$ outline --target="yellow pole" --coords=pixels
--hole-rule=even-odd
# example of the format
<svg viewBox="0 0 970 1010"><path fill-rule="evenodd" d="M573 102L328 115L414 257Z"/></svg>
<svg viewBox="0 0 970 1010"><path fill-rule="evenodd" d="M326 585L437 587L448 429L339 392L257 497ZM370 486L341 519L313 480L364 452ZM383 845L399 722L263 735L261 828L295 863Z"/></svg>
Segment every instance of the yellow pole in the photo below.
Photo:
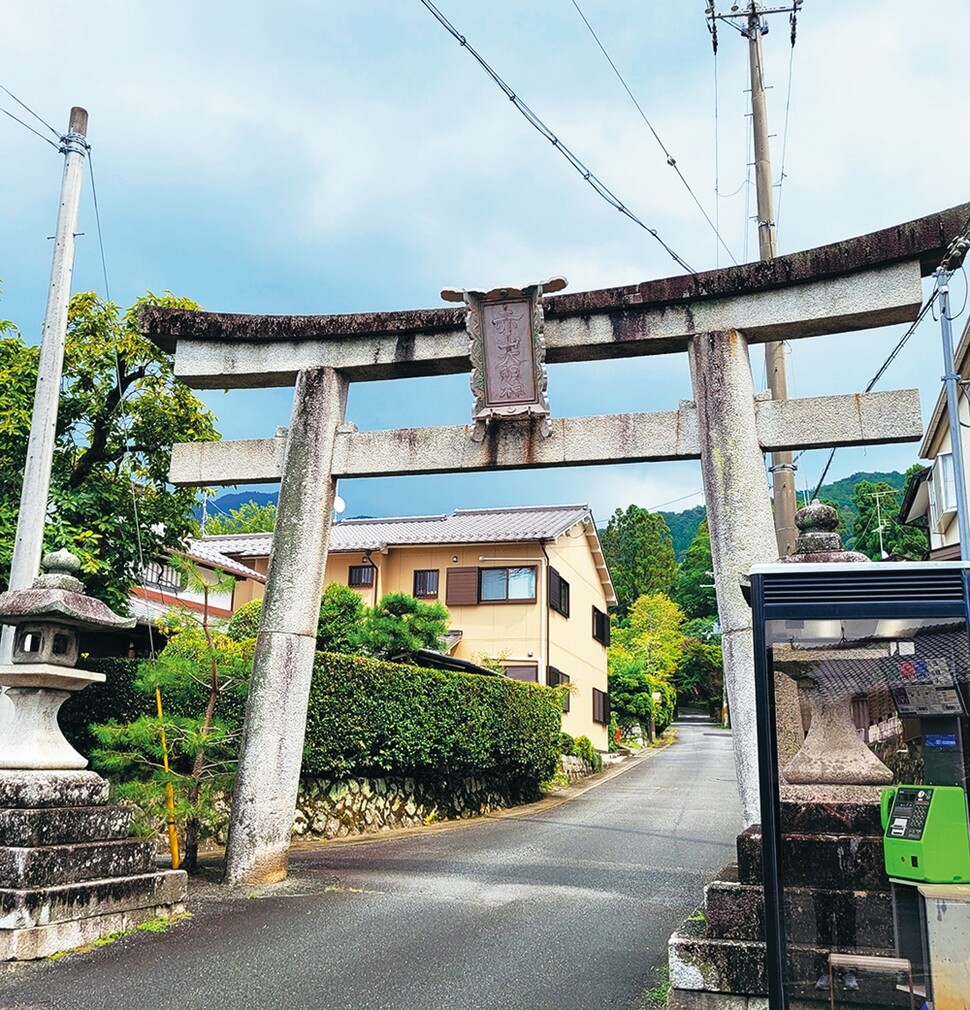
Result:
<svg viewBox="0 0 970 1010"><path fill-rule="evenodd" d="M174 793L172 784L169 780L166 784L168 814L167 825L173 869L178 869L180 865L179 847L175 823L175 814ZM169 772L167 744L163 720L163 713L160 689L156 687L155 691L157 706L157 712L160 723L160 727L163 758L163 765L165 772Z"/></svg>

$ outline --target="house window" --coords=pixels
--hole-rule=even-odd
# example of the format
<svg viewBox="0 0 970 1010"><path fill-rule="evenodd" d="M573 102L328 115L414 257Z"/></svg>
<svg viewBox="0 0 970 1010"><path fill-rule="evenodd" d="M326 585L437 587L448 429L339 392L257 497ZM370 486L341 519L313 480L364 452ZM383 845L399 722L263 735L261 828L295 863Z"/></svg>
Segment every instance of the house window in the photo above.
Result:
<svg viewBox="0 0 970 1010"><path fill-rule="evenodd" d="M531 682L538 682L538 667L534 664L524 664L520 665L508 665L504 666L504 673L510 678L522 681Z"/></svg>
<svg viewBox="0 0 970 1010"><path fill-rule="evenodd" d="M564 616L569 617L569 585L554 568L549 567L549 606Z"/></svg>
<svg viewBox="0 0 970 1010"><path fill-rule="evenodd" d="M527 567L484 568L479 570L479 602L518 601L534 601L536 597L536 567Z"/></svg>
<svg viewBox="0 0 970 1010"><path fill-rule="evenodd" d="M350 565L348 572L348 586L352 588L369 587L374 585L374 567L370 565Z"/></svg>
<svg viewBox="0 0 970 1010"><path fill-rule="evenodd" d="M933 468L932 481L936 520L937 524L946 516L956 511L956 500L952 453L943 453L938 455Z"/></svg>
<svg viewBox="0 0 970 1010"><path fill-rule="evenodd" d="M559 670L550 666L547 671L547 684L551 687L567 687L570 683L570 677ZM566 690L563 694L563 712L567 714L570 710L570 694Z"/></svg>
<svg viewBox="0 0 970 1010"><path fill-rule="evenodd" d="M609 646L610 642L610 624L608 615L594 606L592 609L592 637L601 643L605 646Z"/></svg>
<svg viewBox="0 0 970 1010"><path fill-rule="evenodd" d="M413 582L413 596L418 599L438 598L439 572L436 568L432 570L415 570Z"/></svg>
<svg viewBox="0 0 970 1010"><path fill-rule="evenodd" d="M176 592L185 587L185 576L172 566L157 562L150 562L144 566L139 580L141 585L166 591Z"/></svg>
<svg viewBox="0 0 970 1010"><path fill-rule="evenodd" d="M593 691L593 712L592 717L594 722L603 725L608 725L610 720L609 699L607 693L594 688Z"/></svg>

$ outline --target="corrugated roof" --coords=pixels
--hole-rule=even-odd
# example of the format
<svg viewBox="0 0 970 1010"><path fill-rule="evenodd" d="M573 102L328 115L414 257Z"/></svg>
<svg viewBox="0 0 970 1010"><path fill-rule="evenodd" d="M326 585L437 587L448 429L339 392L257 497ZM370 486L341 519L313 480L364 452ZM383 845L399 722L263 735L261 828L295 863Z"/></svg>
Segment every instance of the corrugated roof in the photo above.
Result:
<svg viewBox="0 0 970 1010"><path fill-rule="evenodd" d="M387 546L552 540L592 514L586 504L566 505L457 510L450 515L384 518L348 519L333 524L330 537L330 551L335 552L377 550ZM238 556L267 556L272 542L272 533L206 537L201 542L218 552Z"/></svg>

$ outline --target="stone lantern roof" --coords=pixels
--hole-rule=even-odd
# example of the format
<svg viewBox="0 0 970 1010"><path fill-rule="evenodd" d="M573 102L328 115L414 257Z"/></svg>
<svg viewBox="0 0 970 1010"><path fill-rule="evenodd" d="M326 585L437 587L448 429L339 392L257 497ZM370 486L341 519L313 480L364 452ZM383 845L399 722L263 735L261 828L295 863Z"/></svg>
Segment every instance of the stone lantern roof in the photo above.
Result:
<svg viewBox="0 0 970 1010"><path fill-rule="evenodd" d="M80 563L77 557L68 551L62 550L45 555L42 564L47 571L36 578L30 589L12 590L0 594L0 624L19 625L46 619L81 630L122 630L134 628L136 618L122 617L114 612L102 602L84 593L84 584L73 574L80 570Z"/></svg>

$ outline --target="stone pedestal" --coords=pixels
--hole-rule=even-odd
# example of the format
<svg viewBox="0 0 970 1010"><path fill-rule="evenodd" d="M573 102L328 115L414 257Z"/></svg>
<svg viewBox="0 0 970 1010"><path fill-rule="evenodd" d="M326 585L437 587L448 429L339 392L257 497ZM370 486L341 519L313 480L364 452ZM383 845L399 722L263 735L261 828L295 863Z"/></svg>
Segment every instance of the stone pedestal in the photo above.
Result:
<svg viewBox="0 0 970 1010"><path fill-rule="evenodd" d="M157 917L182 911L187 879L185 872L157 870L155 841L127 838L131 816L123 808L108 804L108 782L90 771L4 770L0 772L0 960L21 960L45 957Z"/></svg>
<svg viewBox="0 0 970 1010"><path fill-rule="evenodd" d="M829 989L815 989L815 982L826 974L829 951L893 956L892 900L883 864L879 801L829 802L805 799L782 802L783 833L782 854L785 882L785 918L788 940L789 1000L793 1010L821 1010L829 1006ZM737 862L706 888L702 915L694 915L669 939L670 1010L767 1010L764 921L760 828L756 825L737 837ZM867 974L857 990L836 990L836 1006L868 1010L909 1007L909 995L896 991L891 979Z"/></svg>

